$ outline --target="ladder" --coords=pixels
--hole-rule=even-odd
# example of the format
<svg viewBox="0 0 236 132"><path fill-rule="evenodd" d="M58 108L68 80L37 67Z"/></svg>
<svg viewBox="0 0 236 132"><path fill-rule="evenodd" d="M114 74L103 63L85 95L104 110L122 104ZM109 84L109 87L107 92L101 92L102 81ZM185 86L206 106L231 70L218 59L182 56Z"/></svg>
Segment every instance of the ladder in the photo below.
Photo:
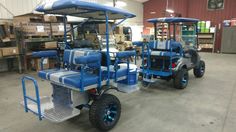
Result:
<svg viewBox="0 0 236 132"><path fill-rule="evenodd" d="M28 76L24 76L23 78L22 76L22 84L23 94L24 104L25 112L28 112L29 111L33 113L38 116L39 120L42 120L42 116L43 118L41 111L40 101L38 85L37 81L33 78ZM35 90L36 98L37 99L35 99L31 97L26 94L26 87L25 82L26 80L31 81L33 82ZM37 108L37 111L35 111L29 108L28 105L28 100L29 100L36 104Z"/></svg>

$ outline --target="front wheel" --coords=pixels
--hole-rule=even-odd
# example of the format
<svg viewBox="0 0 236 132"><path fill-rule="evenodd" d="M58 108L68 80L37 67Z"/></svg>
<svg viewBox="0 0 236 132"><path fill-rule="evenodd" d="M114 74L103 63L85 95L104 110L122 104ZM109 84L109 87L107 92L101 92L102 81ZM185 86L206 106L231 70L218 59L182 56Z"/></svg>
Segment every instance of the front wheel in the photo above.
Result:
<svg viewBox="0 0 236 132"><path fill-rule="evenodd" d="M200 78L204 76L205 70L205 62L201 60L199 63L198 67L196 68L194 68L193 72L195 76L195 77Z"/></svg>
<svg viewBox="0 0 236 132"><path fill-rule="evenodd" d="M104 94L97 100L96 100L93 102L89 111L89 119L92 125L93 125L98 129L102 131L108 131L114 127L117 123L119 120L121 113L121 105L119 100L116 96L109 94Z"/></svg>
<svg viewBox="0 0 236 132"><path fill-rule="evenodd" d="M178 89L182 89L186 88L188 84L189 76L187 69L186 69L182 68L184 69L179 70L176 75L174 79L174 87Z"/></svg>

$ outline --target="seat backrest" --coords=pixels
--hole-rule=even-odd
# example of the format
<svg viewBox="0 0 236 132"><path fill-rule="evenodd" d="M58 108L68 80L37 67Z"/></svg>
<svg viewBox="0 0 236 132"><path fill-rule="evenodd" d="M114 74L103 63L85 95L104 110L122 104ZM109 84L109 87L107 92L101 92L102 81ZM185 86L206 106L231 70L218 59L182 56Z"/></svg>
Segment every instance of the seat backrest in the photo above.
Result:
<svg viewBox="0 0 236 132"><path fill-rule="evenodd" d="M171 46L170 40L166 41L153 41L149 43L150 49L157 50L170 50Z"/></svg>
<svg viewBox="0 0 236 132"><path fill-rule="evenodd" d="M169 40L165 41L157 41L159 42L155 41L149 43L149 45L151 50L167 50L167 51L172 49L174 51L176 49L182 49L182 45L180 43L173 40Z"/></svg>
<svg viewBox="0 0 236 132"><path fill-rule="evenodd" d="M75 60L77 57L90 55L99 54L100 54L99 51L92 50L88 49L73 49L71 50L65 50L64 53L63 61L66 66L72 67L76 64Z"/></svg>

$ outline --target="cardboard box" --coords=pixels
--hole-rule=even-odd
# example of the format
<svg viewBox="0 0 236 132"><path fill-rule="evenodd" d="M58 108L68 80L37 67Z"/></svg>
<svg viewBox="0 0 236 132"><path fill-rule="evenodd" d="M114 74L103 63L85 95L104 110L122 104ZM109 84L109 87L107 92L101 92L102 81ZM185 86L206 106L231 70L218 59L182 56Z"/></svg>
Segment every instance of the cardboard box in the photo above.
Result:
<svg viewBox="0 0 236 132"><path fill-rule="evenodd" d="M63 36L64 34L64 24L62 23L51 23L51 28L53 37L54 36ZM69 24L66 25L67 31L71 29ZM69 32L68 34L70 34Z"/></svg>
<svg viewBox="0 0 236 132"><path fill-rule="evenodd" d="M13 18L13 23L14 25L20 23L24 22L25 23L29 23L33 22L40 23L38 22L42 23L44 20L43 16L45 15L41 14L39 14L29 13L27 14L16 16Z"/></svg>
<svg viewBox="0 0 236 132"><path fill-rule="evenodd" d="M40 71L41 69L41 59L40 58L36 58L31 61L32 66L32 70ZM43 68L45 69L49 69L49 59L47 58L45 58L43 62Z"/></svg>
<svg viewBox="0 0 236 132"><path fill-rule="evenodd" d="M1 48L2 52L2 56L7 56L18 55L19 54L18 47L10 47L6 48Z"/></svg>
<svg viewBox="0 0 236 132"><path fill-rule="evenodd" d="M13 22L10 20L0 20L0 24L1 28L0 26L1 30L0 28L1 32L0 37L3 38L7 37L12 38L14 37L12 37L14 34Z"/></svg>
<svg viewBox="0 0 236 132"><path fill-rule="evenodd" d="M57 41L54 41L50 42L45 42L44 44L44 48L47 49L53 49L57 48Z"/></svg>
<svg viewBox="0 0 236 132"><path fill-rule="evenodd" d="M49 36L51 35L51 31L50 24L48 23L27 23L21 22L23 23L19 23L19 25L15 25L13 26L21 28L22 32L24 32L24 35L27 36Z"/></svg>
<svg viewBox="0 0 236 132"><path fill-rule="evenodd" d="M122 42L126 41L125 40L125 35L121 34L115 34L115 38L117 43Z"/></svg>
<svg viewBox="0 0 236 132"><path fill-rule="evenodd" d="M98 26L99 34L104 35L106 34L106 24L99 24ZM111 30L111 26L112 27L110 23L109 26L109 32L110 30L109 34L113 34Z"/></svg>
<svg viewBox="0 0 236 132"><path fill-rule="evenodd" d="M0 48L0 58L3 57L2 54L2 50Z"/></svg>
<svg viewBox="0 0 236 132"><path fill-rule="evenodd" d="M97 40L97 35L93 33L91 34L85 34L85 39L91 41L92 42L96 42Z"/></svg>
<svg viewBox="0 0 236 132"><path fill-rule="evenodd" d="M10 42L11 41L10 38L6 37L6 38L0 40L3 42Z"/></svg>
<svg viewBox="0 0 236 132"><path fill-rule="evenodd" d="M115 34L123 34L123 27L121 26L117 27L115 29Z"/></svg>
<svg viewBox="0 0 236 132"><path fill-rule="evenodd" d="M44 22L57 22L57 17L55 16L48 15L44 15Z"/></svg>
<svg viewBox="0 0 236 132"><path fill-rule="evenodd" d="M57 60L53 59L49 59L49 69L54 69L56 64L57 64Z"/></svg>

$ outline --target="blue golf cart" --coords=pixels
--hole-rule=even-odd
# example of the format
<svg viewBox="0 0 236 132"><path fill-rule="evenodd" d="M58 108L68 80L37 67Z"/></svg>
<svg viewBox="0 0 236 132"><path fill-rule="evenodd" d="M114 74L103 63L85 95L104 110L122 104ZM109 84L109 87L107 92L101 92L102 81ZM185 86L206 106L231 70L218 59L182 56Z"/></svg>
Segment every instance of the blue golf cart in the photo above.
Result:
<svg viewBox="0 0 236 132"><path fill-rule="evenodd" d="M48 2L38 6L36 10L40 12L44 12L46 14L55 14L64 16L64 40L65 48L62 59L57 51L52 50L46 51L41 51L32 53L32 56L41 58L41 71L38 72L38 75L41 79L46 80L52 85L52 97L41 97L37 80L29 76L22 77L23 98L24 100L22 103L25 109L25 112L31 112L38 116L39 120L44 118L53 122L62 122L79 115L81 110L85 108L89 109L89 119L92 125L98 129L103 131L107 131L113 128L117 123L121 114L121 105L119 99L115 96L108 93L111 90L115 90L121 92L129 93L131 88L136 88L137 80L137 67L130 62L130 57L135 57L136 55L135 51L129 51L113 53L109 51L110 42L109 35L109 31L113 30L118 25L126 20L126 19L135 17L135 15L117 8L109 7L98 4L86 2L78 0L58 0L56 1ZM87 49L89 48L71 49L71 43L67 39L67 33L74 29L75 27L68 31L66 27L67 23L67 16L72 16L105 21L106 25L105 45L106 51ZM58 60L60 65L54 69L45 70L43 67L43 62L46 58L54 58ZM36 94L35 98L29 95L26 89L30 80L34 85ZM108 25L110 20L119 20L110 30ZM111 54L114 55L114 63L111 63ZM102 60L106 60L106 64L101 64Z"/></svg>
<svg viewBox="0 0 236 132"><path fill-rule="evenodd" d="M138 46L142 46L142 63L140 75L143 77L142 86L147 87L158 79L161 79L169 81L173 78L174 87L178 89L182 89L186 88L188 84L189 76L188 71L192 69L195 76L199 78L203 76L205 71L205 63L200 57L197 51L198 43L197 24L199 20L198 19L175 17L168 18L155 18L147 20L154 25L154 40L147 42L136 42L135 44Z"/></svg>

